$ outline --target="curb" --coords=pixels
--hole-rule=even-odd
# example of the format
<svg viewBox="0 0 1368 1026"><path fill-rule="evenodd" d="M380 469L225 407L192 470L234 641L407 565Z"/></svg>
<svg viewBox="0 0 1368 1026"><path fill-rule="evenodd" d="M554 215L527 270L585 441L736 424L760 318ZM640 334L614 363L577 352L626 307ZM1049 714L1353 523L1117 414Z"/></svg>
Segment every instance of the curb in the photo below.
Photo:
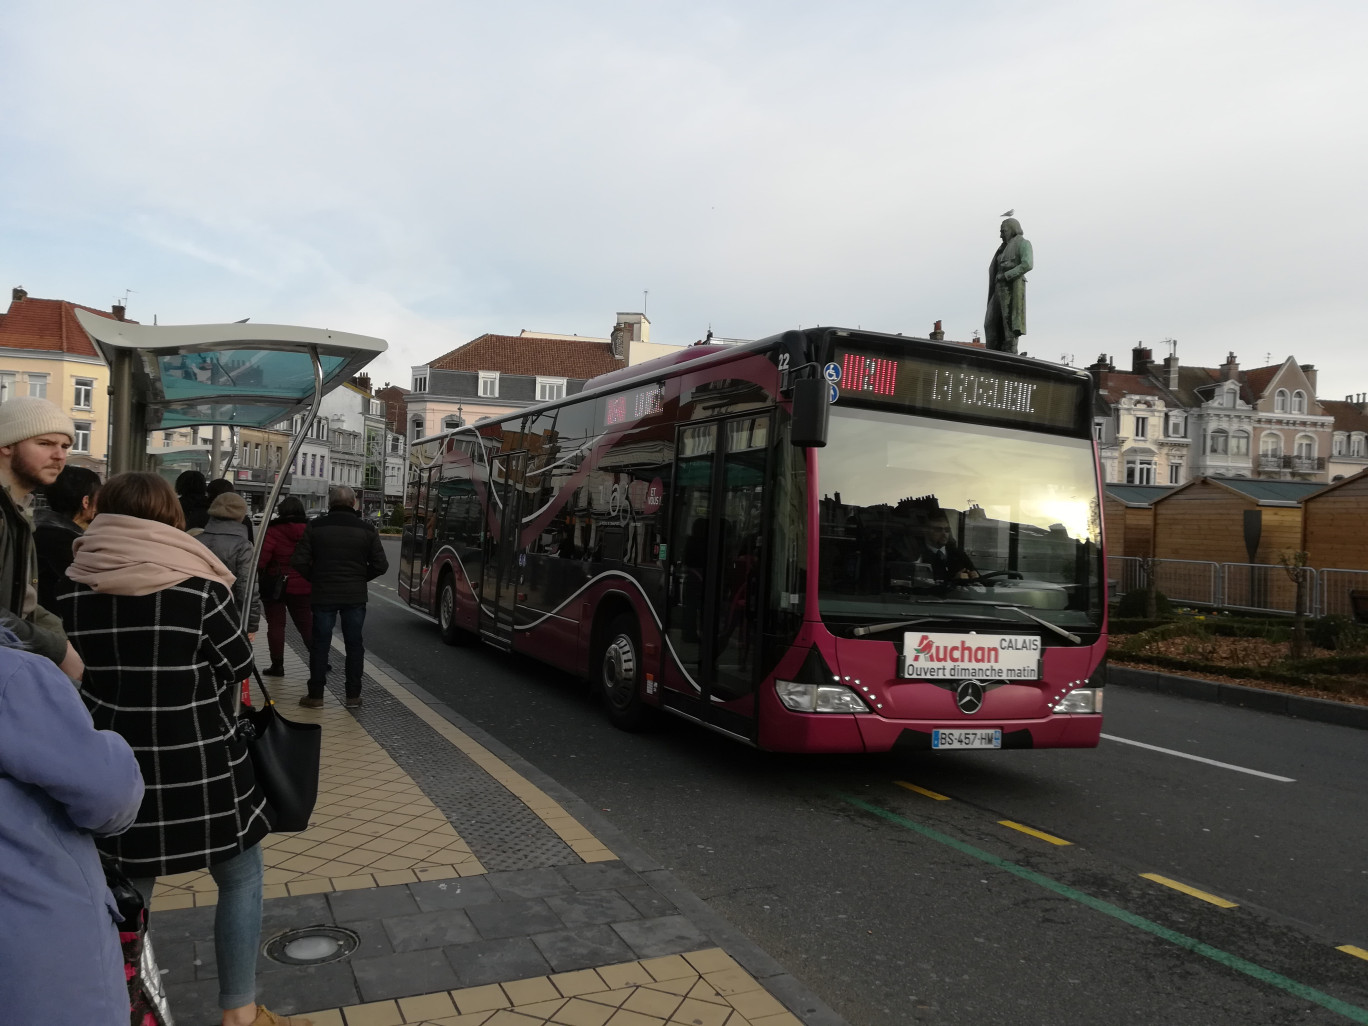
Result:
<svg viewBox="0 0 1368 1026"><path fill-rule="evenodd" d="M1157 671L1128 668L1111 665L1108 670L1108 683L1181 697L1244 708L1356 729L1368 730L1368 707L1282 692L1180 676Z"/></svg>
<svg viewBox="0 0 1368 1026"><path fill-rule="evenodd" d="M851 1026L847 1021L750 939L685 887L670 871L628 842L624 835L584 801L389 664L367 650L365 659L550 797L609 846L624 865L683 914L738 963L807 1026Z"/></svg>

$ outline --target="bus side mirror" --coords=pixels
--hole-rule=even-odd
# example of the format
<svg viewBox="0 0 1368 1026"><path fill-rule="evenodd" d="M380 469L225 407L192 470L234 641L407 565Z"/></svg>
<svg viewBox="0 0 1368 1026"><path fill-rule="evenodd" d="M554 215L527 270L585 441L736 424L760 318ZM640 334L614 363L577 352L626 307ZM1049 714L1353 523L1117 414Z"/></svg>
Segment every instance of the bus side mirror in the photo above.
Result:
<svg viewBox="0 0 1368 1026"><path fill-rule="evenodd" d="M792 392L792 420L790 434L791 444L798 447L824 447L827 443L829 408L828 394L830 387L824 379L819 377L795 379Z"/></svg>

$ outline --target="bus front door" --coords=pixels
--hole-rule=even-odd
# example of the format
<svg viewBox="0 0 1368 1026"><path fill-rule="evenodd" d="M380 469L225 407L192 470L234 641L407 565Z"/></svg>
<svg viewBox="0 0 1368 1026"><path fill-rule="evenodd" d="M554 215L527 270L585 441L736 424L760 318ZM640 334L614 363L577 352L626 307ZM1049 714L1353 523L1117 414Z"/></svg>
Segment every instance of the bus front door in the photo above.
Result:
<svg viewBox="0 0 1368 1026"><path fill-rule="evenodd" d="M764 550L763 501L770 419L766 414L704 424L682 426L678 429L670 540L670 598L667 616L668 659L673 658L683 675L682 688L666 689L665 702L694 717L749 738L754 736L752 703L758 650L760 555Z"/></svg>
<svg viewBox="0 0 1368 1026"><path fill-rule="evenodd" d="M497 454L491 461L489 488L499 527L498 532L486 531L486 554L481 592L480 634L493 645L506 650L511 648L519 579L522 571L519 539L522 513L523 480L527 452Z"/></svg>

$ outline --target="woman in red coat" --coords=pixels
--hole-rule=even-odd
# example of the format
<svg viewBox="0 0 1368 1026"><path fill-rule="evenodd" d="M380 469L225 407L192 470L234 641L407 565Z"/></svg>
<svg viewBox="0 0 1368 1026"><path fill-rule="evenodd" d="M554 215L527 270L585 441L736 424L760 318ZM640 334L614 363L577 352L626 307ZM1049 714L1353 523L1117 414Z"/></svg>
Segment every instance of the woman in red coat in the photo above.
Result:
<svg viewBox="0 0 1368 1026"><path fill-rule="evenodd" d="M268 526L259 561L259 579L268 629L267 633L270 664L263 672L269 676L283 676L284 632L287 609L308 650L312 644L311 583L290 568L291 558L308 522L303 504L297 497L288 497L279 503L277 516ZM278 599L271 598L271 579L280 576L286 577L284 596Z"/></svg>

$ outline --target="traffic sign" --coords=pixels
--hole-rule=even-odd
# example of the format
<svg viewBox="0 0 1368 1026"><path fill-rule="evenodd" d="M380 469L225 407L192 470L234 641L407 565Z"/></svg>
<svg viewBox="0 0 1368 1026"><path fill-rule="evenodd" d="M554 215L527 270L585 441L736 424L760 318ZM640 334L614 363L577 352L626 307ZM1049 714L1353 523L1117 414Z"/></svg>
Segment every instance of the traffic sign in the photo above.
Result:
<svg viewBox="0 0 1368 1026"><path fill-rule="evenodd" d="M835 403L839 396L839 390L836 384L830 382L829 387L828 399L829 403Z"/></svg>
<svg viewBox="0 0 1368 1026"><path fill-rule="evenodd" d="M823 370L823 374L826 380L832 383L836 383L840 381L842 374L840 366L833 362L826 365Z"/></svg>

